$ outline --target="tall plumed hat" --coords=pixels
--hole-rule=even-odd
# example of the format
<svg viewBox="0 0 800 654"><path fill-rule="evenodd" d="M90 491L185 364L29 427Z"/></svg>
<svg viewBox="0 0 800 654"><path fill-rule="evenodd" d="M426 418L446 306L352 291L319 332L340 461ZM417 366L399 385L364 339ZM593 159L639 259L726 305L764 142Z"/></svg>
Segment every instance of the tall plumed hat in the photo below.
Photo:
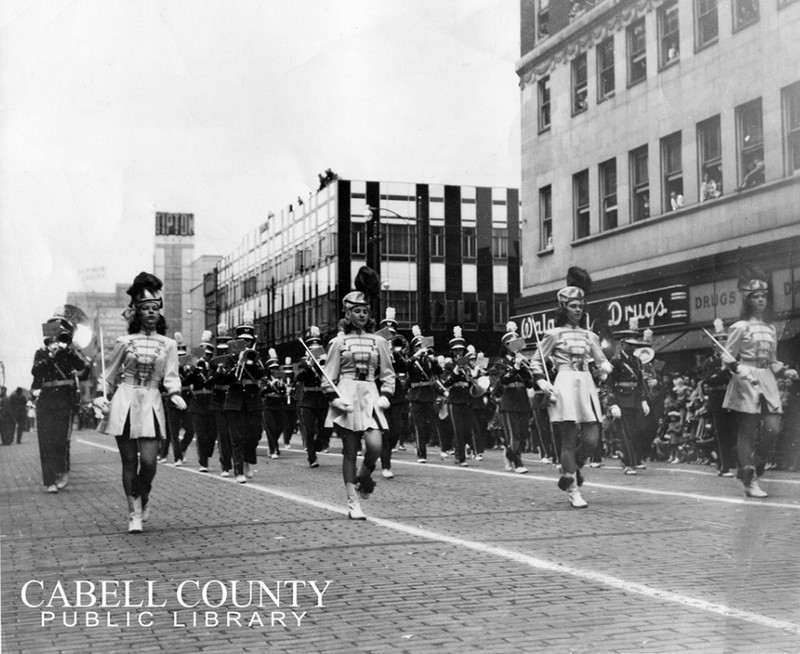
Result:
<svg viewBox="0 0 800 654"><path fill-rule="evenodd" d="M283 363L282 369L285 373L290 374L294 372L293 364L291 357L286 356L284 360L284 365Z"/></svg>
<svg viewBox="0 0 800 654"><path fill-rule="evenodd" d="M506 332L501 338L501 345L507 345L511 341L519 337L518 334L518 328L517 324L513 321L509 321L506 325Z"/></svg>
<svg viewBox="0 0 800 654"><path fill-rule="evenodd" d="M638 326L638 317L631 317L628 322L628 328L614 331L614 336L623 342L638 347L644 347L650 344L642 338Z"/></svg>
<svg viewBox="0 0 800 654"><path fill-rule="evenodd" d="M217 327L216 348L218 353L223 354L227 352L228 348L228 341L232 340L228 333L228 325L225 323L219 323Z"/></svg>
<svg viewBox="0 0 800 654"><path fill-rule="evenodd" d="M557 298L560 305L564 306L569 302L573 300L584 300L585 296L590 290L592 281L588 272L580 267L572 266L568 270L565 287L558 291Z"/></svg>
<svg viewBox="0 0 800 654"><path fill-rule="evenodd" d="M747 298L755 292L759 291L766 292L769 290L769 276L762 270L754 266L745 264L739 276L738 287L743 298Z"/></svg>
<svg viewBox="0 0 800 654"><path fill-rule="evenodd" d="M280 366L277 353L274 348L269 348L268 353L268 358L266 362L266 368L276 368Z"/></svg>
<svg viewBox="0 0 800 654"><path fill-rule="evenodd" d="M161 280L153 274L145 272L140 272L134 280L132 285L126 291L131 298L129 305L131 307L135 307L144 302L153 301L158 302L159 307L163 307L163 300L161 291L163 284Z"/></svg>
<svg viewBox="0 0 800 654"><path fill-rule="evenodd" d="M309 327L308 333L304 341L308 346L321 344L321 335L319 327L315 325Z"/></svg>
<svg viewBox="0 0 800 654"><path fill-rule="evenodd" d="M355 278L354 283L355 290L347 294L343 299L343 307L345 311L357 306L369 306L373 297L379 297L380 291L380 281L376 272L372 269L366 266L362 266L358 271Z"/></svg>
<svg viewBox="0 0 800 654"><path fill-rule="evenodd" d="M466 348L466 356L470 359L477 359L478 354L477 353L475 346L471 344L469 344Z"/></svg>
<svg viewBox="0 0 800 654"><path fill-rule="evenodd" d="M187 347L185 343L181 332L174 332L174 339L176 342L178 355L183 355L187 354Z"/></svg>
<svg viewBox="0 0 800 654"><path fill-rule="evenodd" d="M393 307L387 307L385 311L385 317L380 323L381 327L388 327L391 331L395 332L399 324L396 320L396 309Z"/></svg>
<svg viewBox="0 0 800 654"><path fill-rule="evenodd" d="M714 333L714 338L719 341L725 341L727 338L727 331L724 326L722 319L718 318L713 321Z"/></svg>
<svg viewBox="0 0 800 654"><path fill-rule="evenodd" d="M214 346L212 340L212 332L209 330L204 330L201 335L200 340L200 347L202 347L206 354L210 354L214 352Z"/></svg>
<svg viewBox="0 0 800 654"><path fill-rule="evenodd" d="M242 323L235 328L237 338L248 340L255 340L254 312L250 311L245 311L243 314L243 318Z"/></svg>
<svg viewBox="0 0 800 654"><path fill-rule="evenodd" d="M422 348L423 340L422 342L423 337L421 329L418 325L412 325L412 335L411 344L415 351Z"/></svg>
<svg viewBox="0 0 800 654"><path fill-rule="evenodd" d="M459 326L455 326L453 329L453 337L449 341L449 346L451 350L458 348L465 348L465 341L462 335L462 328Z"/></svg>

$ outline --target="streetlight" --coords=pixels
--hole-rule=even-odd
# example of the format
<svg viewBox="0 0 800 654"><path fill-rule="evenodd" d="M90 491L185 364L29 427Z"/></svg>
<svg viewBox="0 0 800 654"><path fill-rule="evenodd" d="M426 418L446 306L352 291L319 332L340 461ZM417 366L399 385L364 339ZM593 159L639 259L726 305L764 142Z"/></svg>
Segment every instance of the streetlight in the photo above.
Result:
<svg viewBox="0 0 800 654"><path fill-rule="evenodd" d="M205 307L190 307L185 310L186 315L189 316L188 328L189 326L187 343L191 347L195 345L195 336L196 326L199 321L194 316L195 312L202 316L202 324L200 329L201 333L207 328L208 317L209 313L213 311L215 307L212 305Z"/></svg>

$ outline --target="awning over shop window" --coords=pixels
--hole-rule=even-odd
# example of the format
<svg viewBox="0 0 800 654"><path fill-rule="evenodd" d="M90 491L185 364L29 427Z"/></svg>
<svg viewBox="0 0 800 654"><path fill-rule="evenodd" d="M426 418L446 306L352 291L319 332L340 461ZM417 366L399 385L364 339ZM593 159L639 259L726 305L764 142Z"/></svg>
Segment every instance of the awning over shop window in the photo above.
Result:
<svg viewBox="0 0 800 654"><path fill-rule="evenodd" d="M662 351L673 342L682 337L685 332L678 332L676 333L662 334L654 335L650 345L657 354Z"/></svg>
<svg viewBox="0 0 800 654"><path fill-rule="evenodd" d="M655 349L657 354L663 353L693 350L712 349L713 343L703 331L704 330L688 330L659 349Z"/></svg>
<svg viewBox="0 0 800 654"><path fill-rule="evenodd" d="M779 340L787 340L792 338L800 333L800 318L796 318L785 321L781 321L775 324Z"/></svg>

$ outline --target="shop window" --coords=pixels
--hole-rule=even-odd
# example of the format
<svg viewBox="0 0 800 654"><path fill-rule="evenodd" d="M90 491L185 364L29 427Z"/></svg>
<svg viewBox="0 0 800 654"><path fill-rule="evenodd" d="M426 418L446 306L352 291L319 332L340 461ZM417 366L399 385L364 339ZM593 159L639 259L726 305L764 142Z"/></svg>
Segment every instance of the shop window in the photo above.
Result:
<svg viewBox="0 0 800 654"><path fill-rule="evenodd" d="M644 17L629 25L626 32L627 36L628 56L628 83L630 87L646 79L647 73L646 48L646 35Z"/></svg>
<svg viewBox="0 0 800 654"><path fill-rule="evenodd" d="M598 102L611 98L615 92L614 50L614 41L613 36L605 39L597 46L596 51L598 74Z"/></svg>
<svg viewBox="0 0 800 654"><path fill-rule="evenodd" d="M575 238L578 239L584 238L590 235L590 209L589 186L589 177L588 170L573 175L573 186L575 221Z"/></svg>
<svg viewBox="0 0 800 654"><path fill-rule="evenodd" d="M617 187L617 180L616 159L612 159L600 164L599 169L601 220L601 230L604 231L616 228L618 226Z"/></svg>
<svg viewBox="0 0 800 654"><path fill-rule="evenodd" d="M735 111L736 117L739 175L739 189L751 188L765 182L765 169L763 135L762 106L760 98L744 105L737 107Z"/></svg>
<svg viewBox="0 0 800 654"><path fill-rule="evenodd" d="M683 189L681 132L677 132L661 140L662 191L663 212L673 211L683 208L685 204Z"/></svg>
<svg viewBox="0 0 800 654"><path fill-rule="evenodd" d="M677 62L679 59L679 47L680 39L678 5L677 0L666 3L660 7L657 14L659 37L659 65L662 68Z"/></svg>
<svg viewBox="0 0 800 654"><path fill-rule="evenodd" d="M631 213L633 222L650 218L649 180L648 167L648 147L646 145L630 152L629 157L629 164L631 180L631 190L632 194L631 201L632 209Z"/></svg>
<svg viewBox="0 0 800 654"><path fill-rule="evenodd" d="M702 202L720 197L722 193L722 169L721 165L722 157L720 129L720 116L717 115L698 124L697 129L698 154L700 181L700 193L699 200Z"/></svg>

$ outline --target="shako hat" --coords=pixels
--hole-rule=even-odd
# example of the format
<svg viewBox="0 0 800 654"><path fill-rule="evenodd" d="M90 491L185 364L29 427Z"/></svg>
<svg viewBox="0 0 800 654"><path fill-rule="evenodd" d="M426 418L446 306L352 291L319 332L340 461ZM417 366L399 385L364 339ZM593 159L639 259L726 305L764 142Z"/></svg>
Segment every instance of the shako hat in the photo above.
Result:
<svg viewBox="0 0 800 654"><path fill-rule="evenodd" d="M588 272L580 267L573 266L568 269L566 280L566 286L557 292L557 298L560 305L564 306L569 302L573 300L584 300L591 287L592 280Z"/></svg>
<svg viewBox="0 0 800 654"><path fill-rule="evenodd" d="M513 321L509 321L506 325L506 332L501 338L501 344L505 346L511 341L519 337L518 332L518 328L517 324Z"/></svg>
<svg viewBox="0 0 800 654"><path fill-rule="evenodd" d="M174 339L177 345L177 351L179 356L187 354L187 347L185 343L181 332L174 332Z"/></svg>
<svg viewBox="0 0 800 654"><path fill-rule="evenodd" d="M455 326L453 329L453 337L449 341L449 346L452 351L454 349L465 348L466 343L462 335L462 328L459 326Z"/></svg>
<svg viewBox="0 0 800 654"><path fill-rule="evenodd" d="M242 323L235 328L237 338L246 340L247 341L251 341L255 339L254 312L250 311L245 311L243 314L243 318Z"/></svg>
<svg viewBox="0 0 800 654"><path fill-rule="evenodd" d="M131 307L136 307L144 302L153 301L158 302L159 307L163 307L163 303L162 290L163 284L161 280L153 274L145 272L140 272L135 278L132 285L126 291L131 298L129 305Z"/></svg>
<svg viewBox="0 0 800 654"><path fill-rule="evenodd" d="M225 323L221 323L217 325L216 349L219 354L223 354L227 353L228 347L228 342L232 339L228 334L228 325Z"/></svg>
<svg viewBox="0 0 800 654"><path fill-rule="evenodd" d="M273 348L269 348L268 353L268 358L266 361L266 368L278 368L280 365L278 358L277 351Z"/></svg>

